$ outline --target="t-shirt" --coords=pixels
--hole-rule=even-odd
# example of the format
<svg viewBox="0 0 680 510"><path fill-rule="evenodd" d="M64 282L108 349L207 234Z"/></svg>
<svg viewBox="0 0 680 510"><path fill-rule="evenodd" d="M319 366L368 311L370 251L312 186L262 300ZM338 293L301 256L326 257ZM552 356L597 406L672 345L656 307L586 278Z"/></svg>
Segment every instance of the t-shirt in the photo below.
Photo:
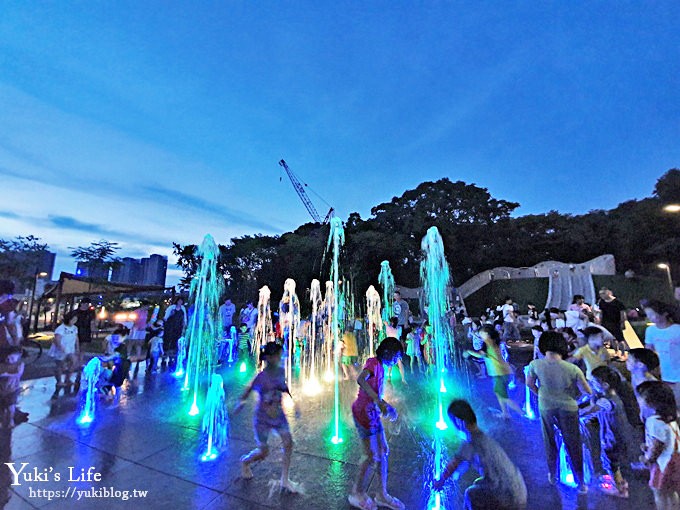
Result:
<svg viewBox="0 0 680 510"><path fill-rule="evenodd" d="M242 350L250 348L249 347L249 343L251 339L251 336L249 332L243 332L239 331L238 336L238 349Z"/></svg>
<svg viewBox="0 0 680 510"><path fill-rule="evenodd" d="M624 405L618 395L609 395L600 397L596 400L596 404L599 408L598 412L596 413L600 427L600 438L601 444L604 449L615 449L622 452L626 452L626 443L632 439L632 437Z"/></svg>
<svg viewBox="0 0 680 510"><path fill-rule="evenodd" d="M676 434L680 434L680 430L677 421L669 423L664 422L659 415L654 415L646 419L645 424L645 430L646 444L649 448L653 444L652 439L656 439L665 445L664 449L658 458L657 462L661 470L664 471L674 451L676 451Z"/></svg>
<svg viewBox="0 0 680 510"><path fill-rule="evenodd" d="M74 311L77 317L76 324L75 324L78 329L78 338L80 342L91 342L92 338L91 329L92 323L95 319L95 311L89 308L85 310L79 310Z"/></svg>
<svg viewBox="0 0 680 510"><path fill-rule="evenodd" d="M514 323L515 319L514 318L514 306L511 304L504 304L501 309L502 315L504 322L513 323Z"/></svg>
<svg viewBox="0 0 680 510"><path fill-rule="evenodd" d="M502 354L500 346L492 346L487 344L487 352L481 352L484 359L487 372L489 376L499 376L512 374L512 370L509 364L505 360Z"/></svg>
<svg viewBox="0 0 680 510"><path fill-rule="evenodd" d="M680 324L672 324L671 326L662 329L654 325L648 327L645 333L645 343L648 348L653 348L659 357L662 379L668 382L680 382Z"/></svg>
<svg viewBox="0 0 680 510"><path fill-rule="evenodd" d="M342 337L342 341L344 344L344 348L343 355L350 357L358 357L358 349L356 335L352 332L345 332Z"/></svg>
<svg viewBox="0 0 680 510"><path fill-rule="evenodd" d="M614 298L612 301L608 302L603 299L599 299L598 305L601 311L601 321L603 325L608 328L613 327L620 329L621 317L621 312L625 311L625 307L618 299Z"/></svg>
<svg viewBox="0 0 680 510"><path fill-rule="evenodd" d="M151 338L149 346L150 346L150 351L156 355L160 354L162 352L163 348L163 339L162 337L154 336L155 337Z"/></svg>
<svg viewBox="0 0 680 510"><path fill-rule="evenodd" d="M408 324L409 312L409 306L407 302L403 299L400 301L395 300L393 304L393 310L394 316L398 318L398 326L404 326Z"/></svg>
<svg viewBox="0 0 680 510"><path fill-rule="evenodd" d="M610 356L607 350L603 345L596 353L589 345L585 345L577 349L572 355L573 358L584 361L586 368L586 377L591 380L592 376L592 370L601 366L607 366L610 359Z"/></svg>
<svg viewBox="0 0 680 510"><path fill-rule="evenodd" d="M60 343L60 347L57 347L56 343L53 343L48 353L50 356L58 360L62 360L66 358L67 355L72 354L76 352L76 344L78 337L78 327L62 324L56 328L54 334L57 335L61 335Z"/></svg>
<svg viewBox="0 0 680 510"><path fill-rule="evenodd" d="M363 389L359 387L357 398L352 405L352 412L355 419L361 426L374 431L380 424L380 410L378 406ZM384 387L384 368L381 362L375 357L368 359L364 365L363 370L368 370L371 374L367 382L380 399L382 398Z"/></svg>
<svg viewBox="0 0 680 510"><path fill-rule="evenodd" d="M227 328L231 326L233 322L233 315L235 314L236 308L233 302L229 304L225 303L220 306L219 311L223 327Z"/></svg>
<svg viewBox="0 0 680 510"><path fill-rule="evenodd" d="M462 444L456 456L458 460L470 462L483 478L481 483L493 490L494 494L501 500L509 503L514 507L519 507L525 505L527 500L527 489L520 470L515 466L501 446L492 438L480 431L470 433L470 439Z"/></svg>
<svg viewBox="0 0 680 510"><path fill-rule="evenodd" d="M585 377L577 366L562 360L552 360L545 358L533 360L529 365L529 374L539 380L539 390L538 394L539 408L545 410L560 409L572 412L578 412L577 401L572 397L574 384Z"/></svg>
<svg viewBox="0 0 680 510"><path fill-rule="evenodd" d="M285 425L287 422L281 403L283 393L288 393L288 389L285 379L285 372L283 368L279 367L272 369L266 368L256 376L252 384L252 389L259 394L259 400L255 414L255 419L258 424L267 425L275 428Z"/></svg>

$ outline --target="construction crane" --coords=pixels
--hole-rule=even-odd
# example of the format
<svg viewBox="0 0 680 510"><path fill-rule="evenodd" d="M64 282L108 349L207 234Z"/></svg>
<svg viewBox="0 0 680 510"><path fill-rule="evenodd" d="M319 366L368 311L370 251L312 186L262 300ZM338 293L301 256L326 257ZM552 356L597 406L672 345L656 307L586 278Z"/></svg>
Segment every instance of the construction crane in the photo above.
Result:
<svg viewBox="0 0 680 510"><path fill-rule="evenodd" d="M283 159L279 161L279 165L284 169L296 192L310 215L315 222L324 224L328 223L334 212L334 208L310 188L306 183L302 183L299 179L288 166ZM316 196L330 207L330 208L323 221L313 203L307 194L305 187L309 188Z"/></svg>

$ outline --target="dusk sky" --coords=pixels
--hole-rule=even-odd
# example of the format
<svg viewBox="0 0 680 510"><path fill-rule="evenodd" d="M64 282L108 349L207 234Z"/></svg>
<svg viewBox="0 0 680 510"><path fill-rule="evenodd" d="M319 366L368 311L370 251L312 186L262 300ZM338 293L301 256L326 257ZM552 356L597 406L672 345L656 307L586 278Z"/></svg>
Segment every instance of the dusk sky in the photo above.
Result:
<svg viewBox="0 0 680 510"><path fill-rule="evenodd" d="M557 210L576 214L651 195L656 178L680 163L680 2L664 2L266 2L146 2L2 2L0 20L0 238L36 234L58 252L57 271L75 269L66 248L101 239L121 242L121 256L143 256L153 252L171 255L171 242L199 242L207 232L224 244L233 236L251 233L280 234L310 220L308 215L277 163L281 158L345 218L354 210L367 218L372 207L425 181L446 177L486 186L494 196L521 203L516 215ZM311 194L322 216L328 207ZM168 283L176 283L177 270L170 271Z"/></svg>

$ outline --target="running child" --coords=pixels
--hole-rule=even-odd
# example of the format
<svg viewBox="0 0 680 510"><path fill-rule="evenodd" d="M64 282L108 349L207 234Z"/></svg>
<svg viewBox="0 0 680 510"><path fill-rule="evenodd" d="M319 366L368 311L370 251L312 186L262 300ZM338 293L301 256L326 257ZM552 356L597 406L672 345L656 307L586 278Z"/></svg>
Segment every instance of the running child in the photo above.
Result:
<svg viewBox="0 0 680 510"><path fill-rule="evenodd" d="M357 380L359 387L357 398L352 405L352 413L359 436L362 440L364 452L356 481L348 498L350 505L361 510L375 510L379 506L397 510L404 510L404 503L387 493L387 465L389 450L381 419L381 415L395 421L398 415L396 410L383 400L383 394L385 375L385 367L392 367L399 361L403 353L403 347L400 341L393 337L388 337L381 342L376 351L376 356L367 360ZM376 470L380 482L379 493L374 501L367 493L368 487Z"/></svg>
<svg viewBox="0 0 680 510"><path fill-rule="evenodd" d="M290 392L285 380L285 369L280 366L282 357L282 346L274 342L268 342L261 351L260 359L265 362L265 368L254 379L245 391L236 407L235 412L240 411L251 392L255 391L259 396L254 418L254 429L257 448L240 458L243 479L251 479L253 475L250 464L264 459L269 455L269 449L267 443L269 435L272 430L276 432L282 440L283 452L282 473L280 483L281 489L294 493L299 492L298 486L289 479L289 471L293 447L293 442L289 427L288 421L282 407L282 397L285 393L292 399ZM295 405L295 412L298 417L300 412Z"/></svg>

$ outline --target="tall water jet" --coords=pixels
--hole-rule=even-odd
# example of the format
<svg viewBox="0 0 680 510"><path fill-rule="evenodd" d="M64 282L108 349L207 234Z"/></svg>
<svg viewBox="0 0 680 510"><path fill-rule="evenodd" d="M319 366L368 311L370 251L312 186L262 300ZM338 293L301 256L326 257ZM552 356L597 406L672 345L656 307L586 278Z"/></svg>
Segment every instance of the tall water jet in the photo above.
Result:
<svg viewBox="0 0 680 510"><path fill-rule="evenodd" d="M381 319L381 304L380 295L373 285L370 285L366 293L367 314L369 345L369 357L373 357L375 349L376 337L382 329L383 323Z"/></svg>
<svg viewBox="0 0 680 510"><path fill-rule="evenodd" d="M258 306L258 314L254 338L252 342L251 349L257 363L258 363L261 348L272 339L273 333L273 329L270 304L271 296L271 291L266 285L259 289Z"/></svg>
<svg viewBox="0 0 680 510"><path fill-rule="evenodd" d="M201 388L202 380L212 371L216 355L218 336L222 330L220 317L218 311L223 288L223 279L218 273L217 266L219 250L212 236L207 234L197 252L200 262L197 273L192 280L190 290L190 301L193 307L187 330L188 352L185 381L183 389L191 389L193 393L189 415L194 416L199 413L198 402L198 394Z"/></svg>
<svg viewBox="0 0 680 510"><path fill-rule="evenodd" d="M331 277L333 284L333 299L335 304L334 311L331 322L333 341L334 381L334 435L331 441L335 444L342 443L339 428L339 355L338 314L339 288L339 259L341 247L344 243L344 232L342 221L337 216L330 219L330 230L327 248L332 250Z"/></svg>
<svg viewBox="0 0 680 510"><path fill-rule="evenodd" d="M434 470L435 479L440 479L442 472L442 431L448 427L444 421L442 395L446 390L444 383L444 375L449 357L450 335L446 314L449 307L448 291L450 283L450 269L445 257L443 241L436 227L431 227L427 232L421 243L421 247L424 257L421 262L420 271L424 301L428 311L428 319L432 333L432 339L437 378L436 383L436 425L434 433ZM432 495L428 507L435 510L442 508L441 493L436 490Z"/></svg>
<svg viewBox="0 0 680 510"><path fill-rule="evenodd" d="M300 319L300 305L296 291L296 282L289 278L284 283L284 291L280 306L279 315L279 320L281 321L284 344L284 350L286 355L285 368L287 382L290 385L292 381L292 369L294 354L294 350L296 347L296 341L299 333Z"/></svg>
<svg viewBox="0 0 680 510"><path fill-rule="evenodd" d="M332 281L327 281L326 286L325 295L323 303L324 322L323 331L323 343L324 351L323 353L325 369L324 378L327 382L333 381L333 343L334 339L333 332L333 318L336 313L334 285Z"/></svg>
<svg viewBox="0 0 680 510"><path fill-rule="evenodd" d="M316 344L317 342L317 327L320 311L322 304L322 298L320 282L318 279L313 279L310 288L310 297L312 308L310 329L309 336L309 340L307 348L309 354L308 359L308 371L306 375L305 387L308 394L315 394L319 392L319 383L316 364L317 360Z"/></svg>
<svg viewBox="0 0 680 510"><path fill-rule="evenodd" d="M177 379L185 376L185 369L186 355L187 349L185 336L181 336L178 340L176 366L174 375Z"/></svg>
<svg viewBox="0 0 680 510"><path fill-rule="evenodd" d="M82 393L82 409L80 414L76 421L80 425L88 425L94 420L96 405L97 383L101 375L101 360L97 357L90 359L83 369L83 377L85 384ZM120 391L117 387L116 391Z"/></svg>
<svg viewBox="0 0 680 510"><path fill-rule="evenodd" d="M206 437L206 452L201 456L201 460L206 461L213 460L218 457L219 448L225 445L227 440L229 423L225 399L225 394L222 377L218 374L213 374L211 378L211 383L207 394L205 406L206 410L202 422L202 432Z"/></svg>
<svg viewBox="0 0 680 510"><path fill-rule="evenodd" d="M381 270L378 277L378 280L383 290L383 307L382 317L383 321L389 322L393 315L393 298L395 287L395 282L389 262L386 260L381 262Z"/></svg>

